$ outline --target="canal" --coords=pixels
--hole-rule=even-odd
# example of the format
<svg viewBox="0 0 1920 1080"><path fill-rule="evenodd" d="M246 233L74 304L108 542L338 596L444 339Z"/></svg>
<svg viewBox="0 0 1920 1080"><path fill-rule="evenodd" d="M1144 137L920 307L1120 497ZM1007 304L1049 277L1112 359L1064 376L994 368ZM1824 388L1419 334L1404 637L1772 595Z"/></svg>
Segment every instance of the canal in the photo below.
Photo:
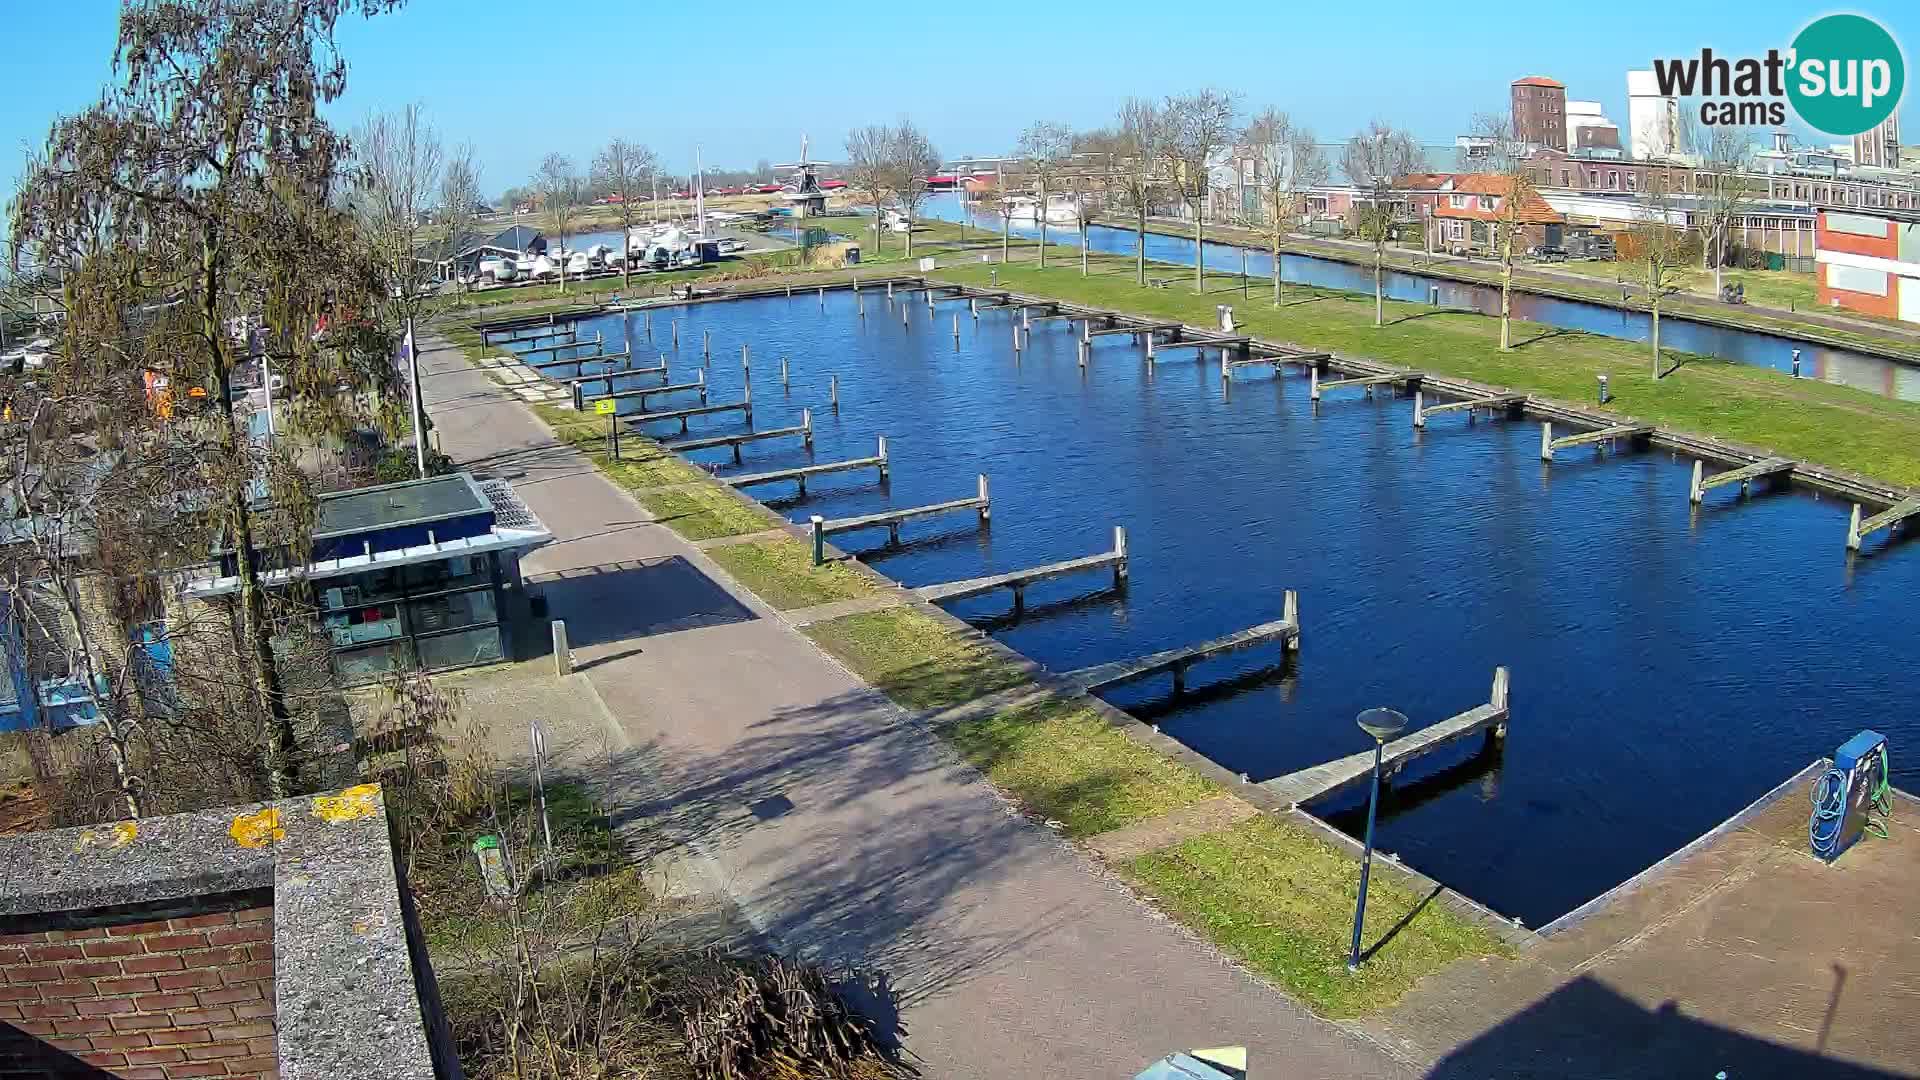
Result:
<svg viewBox="0 0 1920 1080"><path fill-rule="evenodd" d="M1920 367L1858 352L1766 334L1707 325L1668 315L1662 318L1662 347L1791 372L1794 350L1801 350L1802 375L1899 399L1920 401ZM1650 316L1591 303L1515 292L1512 313L1520 319L1634 341L1649 340ZM1391 270L1382 279L1389 298L1426 304L1437 287L1441 306L1499 315L1498 288ZM1282 254L1282 281L1372 295L1373 287L1371 268L1308 255ZM987 234L998 235L1002 223L998 215L948 193L928 198L924 216L951 221L965 220ZM1207 267L1213 271L1238 272L1245 251L1248 276L1271 281L1274 261L1269 253L1209 242L1206 246ZM1149 260L1192 266L1194 245L1190 238L1148 233L1145 250ZM1133 255L1138 237L1132 230L1095 225L1088 230L1088 244L1094 252ZM1049 226L1049 241L1077 248L1082 241L1078 229ZM1014 236L1038 237L1039 227L1022 224L1012 227Z"/></svg>
<svg viewBox="0 0 1920 1080"><path fill-rule="evenodd" d="M1113 524L1128 528L1134 561L1128 592L1086 594L1104 583L1098 575L1035 587L1024 620L1005 621L1005 595L954 606L1051 670L1065 670L1191 643L1278 617L1283 589L1299 590L1305 641L1296 662L1278 673L1255 673L1265 651L1195 669L1191 695L1173 703L1164 680L1113 697L1227 768L1260 780L1366 748L1354 714L1390 704L1425 725L1485 701L1495 664L1512 669L1513 722L1502 751L1464 744L1419 761L1387 798L1380 845L1464 893L1537 927L1670 853L1864 726L1889 734L1898 784L1920 779L1901 748L1920 735L1919 629L1909 600L1920 587L1920 551L1880 542L1851 563L1842 548L1848 507L1802 494L1715 494L1695 513L1686 501L1691 462L1656 451L1605 456L1580 449L1543 468L1535 423L1440 417L1416 434L1408 399L1335 391L1314 410L1302 376L1243 371L1223 401L1217 361L1172 352L1151 373L1126 335L1098 339L1086 373L1076 365L1075 334L1062 322L1035 323L1025 353L1011 351L1011 315L908 302L909 323L871 286L860 318L851 292L717 303L655 310L652 343L632 320L641 357L669 352L675 384L690 380L710 332L712 401L739 399L741 345L751 345L757 425L784 427L814 408L817 462L872 455L877 434L888 434L894 463L890 484L863 473L822 478L801 501L785 486L752 491L790 518L836 517L971 496L977 471L991 475L995 508L987 532L965 516L906 525L907 545L885 551L885 530L837 538L883 572L913 587L1106 550ZM799 446L771 442L746 449L749 471L808 462ZM607 315L581 324L621 350L625 320ZM1359 828L1351 801L1311 808L1348 830ZM695 435L743 430L735 416L695 418ZM725 449L697 453L724 474L735 470ZM840 412L827 409L828 375L840 376ZM669 319L680 319L680 348L669 348ZM779 385L780 356L789 357L792 385Z"/></svg>

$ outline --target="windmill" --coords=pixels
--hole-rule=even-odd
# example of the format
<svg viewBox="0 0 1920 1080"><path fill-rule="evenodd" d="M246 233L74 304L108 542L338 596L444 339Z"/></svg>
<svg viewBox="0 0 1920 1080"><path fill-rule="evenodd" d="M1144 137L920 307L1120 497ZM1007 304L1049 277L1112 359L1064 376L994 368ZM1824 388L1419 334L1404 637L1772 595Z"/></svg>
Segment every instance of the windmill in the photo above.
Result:
<svg viewBox="0 0 1920 1080"><path fill-rule="evenodd" d="M773 168L791 171L793 175L793 190L786 192L784 197L793 204L794 216L803 217L818 216L824 213L827 195L820 188L816 170L829 162L811 160L808 156L808 137L802 134L800 159L793 163L778 164Z"/></svg>

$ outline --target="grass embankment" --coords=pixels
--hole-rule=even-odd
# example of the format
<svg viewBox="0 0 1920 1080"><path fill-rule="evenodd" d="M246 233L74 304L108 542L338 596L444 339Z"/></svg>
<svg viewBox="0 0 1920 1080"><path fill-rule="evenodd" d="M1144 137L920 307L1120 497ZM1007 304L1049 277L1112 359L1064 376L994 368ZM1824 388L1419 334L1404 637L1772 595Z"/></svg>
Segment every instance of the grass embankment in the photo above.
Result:
<svg viewBox="0 0 1920 1080"><path fill-rule="evenodd" d="M1506 954L1509 950L1496 936L1378 874L1370 883L1362 950L1373 949L1357 976L1345 970L1358 885L1353 858L1285 821L1260 816L1227 830L1197 837L1136 858L1122 868L1125 876L1183 922L1205 931L1221 947L1282 985L1325 1016L1356 1016L1389 1006L1420 979L1463 957Z"/></svg>
<svg viewBox="0 0 1920 1080"><path fill-rule="evenodd" d="M713 547L707 551L708 556L752 592L777 609L790 610L876 595L879 587L857 571L838 561L815 567L809 543L790 537Z"/></svg>
<svg viewBox="0 0 1920 1080"><path fill-rule="evenodd" d="M1278 309L1263 295L1236 306L1236 318L1249 334L1498 385L1591 407L1598 374L1609 374L1614 401L1605 409L1646 421L1770 448L1783 455L1904 484L1920 484L1920 405L1757 367L1668 352L1662 363L1679 368L1655 381L1647 345L1515 320L1513 350L1498 351L1498 318L1389 300L1385 326L1373 326L1373 297L1286 285ZM1131 262L1110 257L1095 260L1093 275L1082 277L1077 266L1040 268L1022 263L997 267L1000 287L1201 325L1213 323L1215 303L1238 291L1238 275L1209 275L1209 293L1200 296L1181 283L1167 289L1141 289L1133 283ZM938 272L943 280L986 285L988 268L962 265Z"/></svg>
<svg viewBox="0 0 1920 1080"><path fill-rule="evenodd" d="M849 616L808 626L805 633L857 674L907 708L918 710L944 709L993 694L1027 681L1023 673L979 642L965 639L950 627L909 606Z"/></svg>

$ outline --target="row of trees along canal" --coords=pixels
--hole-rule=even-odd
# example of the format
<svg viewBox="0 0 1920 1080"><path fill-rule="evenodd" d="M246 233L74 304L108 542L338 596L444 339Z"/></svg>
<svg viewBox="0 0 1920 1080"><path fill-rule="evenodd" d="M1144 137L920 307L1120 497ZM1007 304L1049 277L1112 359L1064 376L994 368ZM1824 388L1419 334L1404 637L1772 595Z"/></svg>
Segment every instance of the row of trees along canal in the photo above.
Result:
<svg viewBox="0 0 1920 1080"><path fill-rule="evenodd" d="M415 110L370 121L357 146L317 115L345 89L345 64L334 48L334 25L347 11L384 12L391 0L135 2L120 14L117 80L91 108L56 120L9 207L7 302L14 310L63 311L49 367L5 378L7 422L0 429L12 534L0 549L0 589L33 685L66 680L94 694L100 719L82 740L29 731L24 738L56 823L69 824L290 796L339 779L323 774L347 731L343 694L310 587L273 585L273 568L307 561L321 492L410 476L426 462L399 448L418 425L395 350L401 327L419 315L411 215L445 190L449 207L472 207L479 176L463 150L445 170ZM179 584L218 551L234 552L232 597L200 605L179 599ZM273 438L250 436L246 386L272 374Z"/></svg>
<svg viewBox="0 0 1920 1080"><path fill-rule="evenodd" d="M1225 153L1237 146L1252 167L1257 206L1229 210L1226 223L1263 234L1278 268L1283 245L1303 221L1308 192L1335 179L1334 163L1313 130L1275 106L1246 117L1237 94L1214 88L1155 101L1133 97L1123 102L1110 126L1077 132L1065 124L1043 121L1024 129L1011 160L998 162L1007 184L985 196L1001 217L1004 261L1018 200L1031 196L1041 205L1039 263L1047 262L1045 207L1050 194L1068 194L1077 208L1095 198L1102 207L1130 212L1136 230L1136 279L1146 285L1145 239L1150 213L1175 202L1184 203L1194 231L1194 290L1204 292L1204 240L1213 189L1209 178ZM1759 191L1743 171L1753 135L1737 128L1717 127L1689 133L1699 164L1648 171L1648 190L1639 193L1635 223L1620 244L1620 258L1637 266L1651 308L1653 374L1664 376L1659 340L1661 305L1688 267L1699 261L1713 270L1716 295L1735 226ZM1385 250L1417 223L1405 210L1405 179L1428 168L1415 137L1404 130L1376 120L1350 137L1339 149L1339 171L1359 192L1349 226L1372 249L1376 326L1384 322ZM1516 254L1525 251L1524 233L1541 205L1531 147L1520 136L1510 113L1489 111L1474 118L1475 141L1486 152L1480 169L1493 178L1488 243L1500 265L1500 349L1511 349L1511 297ZM910 227L927 192L923 179L939 170L939 156L910 122L853 130L846 142L849 184L876 212L890 205L906 216ZM1082 273L1087 271L1089 213L1080 213ZM1281 279L1275 271L1274 302L1280 304Z"/></svg>

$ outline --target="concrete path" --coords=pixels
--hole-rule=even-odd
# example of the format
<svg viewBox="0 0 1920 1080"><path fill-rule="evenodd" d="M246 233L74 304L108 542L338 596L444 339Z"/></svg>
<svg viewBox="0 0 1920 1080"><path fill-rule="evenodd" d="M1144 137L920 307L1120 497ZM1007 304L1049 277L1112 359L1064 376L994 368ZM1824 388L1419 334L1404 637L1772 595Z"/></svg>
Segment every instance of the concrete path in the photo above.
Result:
<svg viewBox="0 0 1920 1080"><path fill-rule="evenodd" d="M1246 1044L1259 1077L1401 1077L1412 1073L1375 1045L1314 1017L1291 999L1225 963L1212 949L1151 911L1052 833L1025 820L938 740L813 647L790 623L735 585L695 547L666 530L443 341L425 340L425 394L445 452L467 468L506 478L558 539L524 561L525 573L542 576L553 616L567 620L578 668L606 702L647 779L615 815L647 818L704 863L752 924L782 948L884 968L901 1003L905 1045L922 1059L925 1076L948 1078L1125 1078L1175 1048Z"/></svg>

